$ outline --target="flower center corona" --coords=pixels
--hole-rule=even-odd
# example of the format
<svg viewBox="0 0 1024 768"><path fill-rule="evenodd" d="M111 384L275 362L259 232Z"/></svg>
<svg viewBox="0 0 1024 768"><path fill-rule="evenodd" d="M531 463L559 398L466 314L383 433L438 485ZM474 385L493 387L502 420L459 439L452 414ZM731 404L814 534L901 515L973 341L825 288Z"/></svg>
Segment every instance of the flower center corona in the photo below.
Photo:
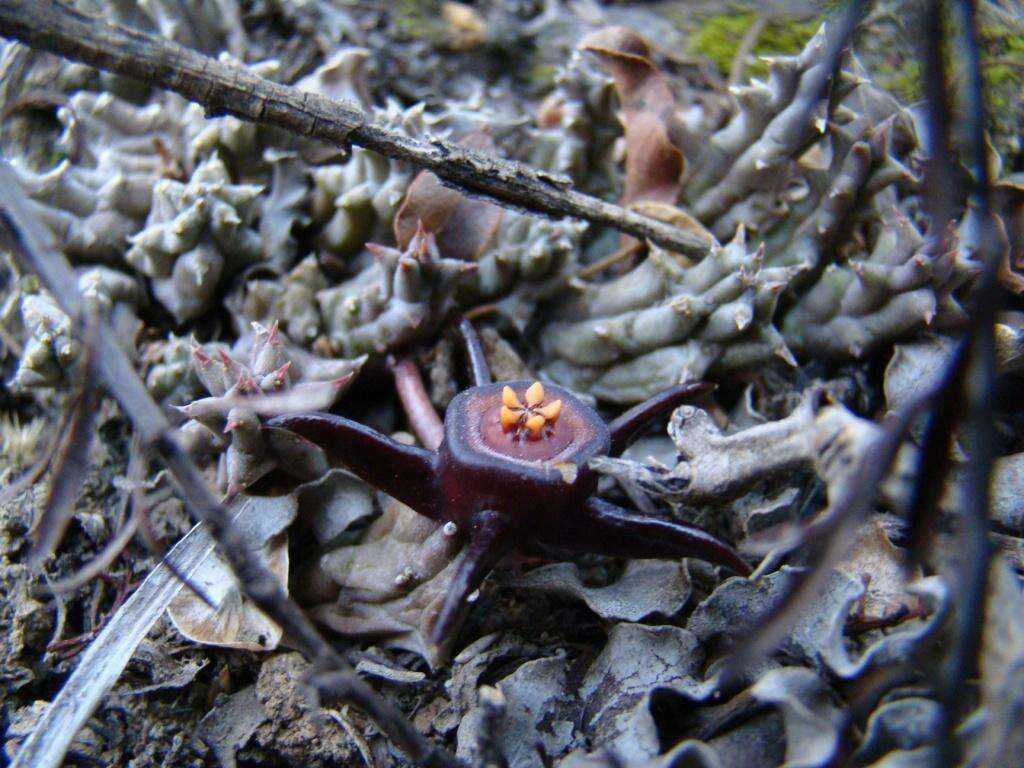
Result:
<svg viewBox="0 0 1024 768"><path fill-rule="evenodd" d="M535 439L548 434L561 414L562 400L555 400L545 405L544 400L545 394L543 386L540 382L535 382L525 392L524 401L520 401L515 391L509 386L505 386L502 391L502 406L500 410L500 419L503 430L517 437L528 436Z"/></svg>

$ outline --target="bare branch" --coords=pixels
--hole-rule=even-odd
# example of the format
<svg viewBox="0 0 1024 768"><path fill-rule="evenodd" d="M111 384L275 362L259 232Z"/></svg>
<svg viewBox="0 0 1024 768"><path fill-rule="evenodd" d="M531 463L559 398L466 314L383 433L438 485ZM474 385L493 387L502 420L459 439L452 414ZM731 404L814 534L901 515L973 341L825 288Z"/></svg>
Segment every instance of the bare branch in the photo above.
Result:
<svg viewBox="0 0 1024 768"><path fill-rule="evenodd" d="M996 314L1003 297L998 278L1003 255L990 202L990 186L985 144L986 111L975 3L970 0L958 0L952 4L959 23L959 47L963 56L966 81L964 92L964 121L967 155L974 182L970 202L978 213L976 257L985 262L972 299L971 318L964 344L966 348L960 366L960 384L967 407L963 420L964 435L971 449L965 476L964 506L956 534L959 557L951 580L956 607L953 617L955 637L941 675L940 694L944 709L941 758L948 763L964 760L954 733L958 716L964 707L962 694L966 681L976 674L986 602L985 598L991 549L988 537L991 474L995 458L995 415L996 363L994 329ZM932 222L937 228L943 222Z"/></svg>
<svg viewBox="0 0 1024 768"><path fill-rule="evenodd" d="M231 66L164 39L90 17L54 0L1 0L0 5L0 35L15 38L31 46L175 92L205 107L208 115L229 115L341 146L356 144L429 170L452 185L507 206L558 217L567 216L609 226L699 260L709 251L705 238L571 189L569 179L480 153L439 138L416 140L371 122L356 104L330 99L266 80L243 68Z"/></svg>

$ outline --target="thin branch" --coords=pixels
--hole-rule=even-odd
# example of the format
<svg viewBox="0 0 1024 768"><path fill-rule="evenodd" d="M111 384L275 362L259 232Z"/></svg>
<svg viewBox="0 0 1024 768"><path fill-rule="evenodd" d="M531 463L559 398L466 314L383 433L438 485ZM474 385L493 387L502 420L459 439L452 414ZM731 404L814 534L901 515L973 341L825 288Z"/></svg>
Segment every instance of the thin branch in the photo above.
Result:
<svg viewBox="0 0 1024 768"><path fill-rule="evenodd" d="M970 202L977 210L978 224L976 256L983 261L983 268L973 298L969 345L964 367L963 384L968 409L964 422L965 437L970 447L970 457L964 475L965 483L964 504L958 524L956 573L952 581L957 602L954 618L956 632L942 675L941 696L944 707L942 752L955 763L962 760L955 735L955 717L962 710L964 684L976 671L985 615L986 593L991 547L988 536L989 526L990 477L995 457L994 401L997 375L995 351L994 326L1001 295L998 277L1003 255L990 204L990 185L984 132L986 117L983 76L981 70L975 3L970 0L956 0L953 4L959 20L960 45L965 71L964 108L968 159L974 183Z"/></svg>
<svg viewBox="0 0 1024 768"><path fill-rule="evenodd" d="M261 78L246 69L232 66L164 39L85 15L55 0L1 0L0 5L0 34L55 54L175 92L205 107L209 116L230 115L344 147L353 143L428 170L453 186L508 206L557 217L570 217L603 224L699 260L709 252L705 238L571 189L571 180L475 151L442 139L417 140L372 122L367 114L351 102L337 101Z"/></svg>
<svg viewBox="0 0 1024 768"><path fill-rule="evenodd" d="M319 632L256 553L248 547L240 529L233 525L230 514L214 497L157 403L152 399L105 318L88 315L72 269L65 256L51 246L49 234L33 214L14 173L6 162L0 162L0 224L9 248L26 266L37 273L66 313L79 325L90 323L87 333L95 334L95 368L108 392L117 400L132 423L141 447L153 450L173 474L181 490L185 504L195 519L205 522L222 555L229 562L246 595L283 629L289 643L303 653L318 672L328 673L337 686L318 688L325 697L337 697L365 711L385 734L416 764L443 766L458 765L454 758L425 739L397 710L357 676ZM37 765L29 756L23 764Z"/></svg>
<svg viewBox="0 0 1024 768"><path fill-rule="evenodd" d="M943 68L944 39L940 2L928 2L922 13L921 57L926 129L922 132L926 158L924 165L926 211L929 223L928 236L928 248L939 254L948 248L948 222L952 219L957 188L956 167L951 155L950 144L950 111L946 78Z"/></svg>
<svg viewBox="0 0 1024 768"><path fill-rule="evenodd" d="M727 83L729 87L740 84L745 77L747 62L768 22L768 16L761 11L756 17L745 33L732 59Z"/></svg>

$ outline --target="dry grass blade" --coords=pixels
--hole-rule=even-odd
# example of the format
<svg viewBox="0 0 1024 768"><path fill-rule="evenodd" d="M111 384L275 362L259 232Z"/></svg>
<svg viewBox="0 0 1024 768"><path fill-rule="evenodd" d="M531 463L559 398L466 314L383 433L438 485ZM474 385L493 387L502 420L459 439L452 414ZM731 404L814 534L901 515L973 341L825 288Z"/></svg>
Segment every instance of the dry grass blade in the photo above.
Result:
<svg viewBox="0 0 1024 768"><path fill-rule="evenodd" d="M168 554L167 562L155 568L109 621L84 652L76 667L12 762L12 768L41 768L61 765L71 741L118 678L139 644L183 585L167 563L173 563L175 571L188 575L213 549L213 542L202 524L194 527Z"/></svg>
<svg viewBox="0 0 1024 768"><path fill-rule="evenodd" d="M82 390L70 406L70 416L60 445L50 464L51 485L47 499L33 533L33 543L27 559L30 569L38 569L58 544L72 518L75 504L79 496L88 464L90 449L93 441L95 420L99 398L99 391L92 374L92 360L94 353L92 345L87 343L83 364L83 379Z"/></svg>

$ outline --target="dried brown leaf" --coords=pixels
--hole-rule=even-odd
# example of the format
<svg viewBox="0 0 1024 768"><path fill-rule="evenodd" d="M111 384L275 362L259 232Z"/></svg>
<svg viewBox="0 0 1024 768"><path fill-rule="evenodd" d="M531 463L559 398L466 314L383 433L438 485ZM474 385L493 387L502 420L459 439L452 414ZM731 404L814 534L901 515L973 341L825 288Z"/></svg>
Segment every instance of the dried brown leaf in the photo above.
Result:
<svg viewBox="0 0 1024 768"><path fill-rule="evenodd" d="M281 638L282 630L256 607L252 601L242 595L241 588L228 563L217 551L212 551L194 572L191 578L203 596L191 590L183 590L171 601L167 614L181 633L193 641L211 645L257 651L274 649ZM234 521L241 528L251 548L258 551L272 572L286 585L288 580L289 561L286 529L297 513L296 499L293 495L274 497L245 496L240 503L243 507ZM203 597L211 599L217 607L212 609Z"/></svg>
<svg viewBox="0 0 1024 768"><path fill-rule="evenodd" d="M680 182L685 166L684 157L672 137L675 106L675 99L667 80L651 60L651 48L648 42L638 34L624 27L609 27L593 33L580 42L579 48L596 55L613 77L621 104L626 147L625 180L620 204L627 205L643 200L674 204L680 192Z"/></svg>
<svg viewBox="0 0 1024 768"><path fill-rule="evenodd" d="M495 236L503 214L503 208L486 201L467 197L455 189L444 185L435 174L424 171L419 173L410 185L404 200L394 219L394 232L399 249L405 251L421 223L425 230L434 234L439 251L446 258L475 262L490 245ZM488 134L482 131L471 134L461 143L469 148L481 150L493 150L493 142Z"/></svg>
<svg viewBox="0 0 1024 768"><path fill-rule="evenodd" d="M856 533L856 539L847 558L836 566L838 570L864 583L865 590L863 595L855 606L850 620L853 628L864 629L890 625L925 613L926 609L921 599L908 591L909 585L922 576L920 568L912 566L906 553L896 548L890 541L881 522L874 520L860 527Z"/></svg>

